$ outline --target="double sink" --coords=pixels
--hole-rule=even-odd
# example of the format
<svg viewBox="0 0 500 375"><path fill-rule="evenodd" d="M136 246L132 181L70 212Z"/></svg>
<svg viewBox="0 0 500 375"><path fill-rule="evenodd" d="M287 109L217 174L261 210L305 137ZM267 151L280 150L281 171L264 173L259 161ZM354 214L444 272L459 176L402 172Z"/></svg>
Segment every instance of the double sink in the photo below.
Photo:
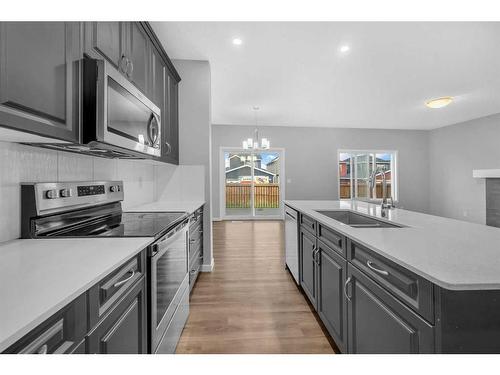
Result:
<svg viewBox="0 0 500 375"><path fill-rule="evenodd" d="M340 222L350 226L354 228L401 228L404 226L401 225L380 220L350 211L342 210L328 210L330 211L315 210L320 214L324 215L332 219Z"/></svg>

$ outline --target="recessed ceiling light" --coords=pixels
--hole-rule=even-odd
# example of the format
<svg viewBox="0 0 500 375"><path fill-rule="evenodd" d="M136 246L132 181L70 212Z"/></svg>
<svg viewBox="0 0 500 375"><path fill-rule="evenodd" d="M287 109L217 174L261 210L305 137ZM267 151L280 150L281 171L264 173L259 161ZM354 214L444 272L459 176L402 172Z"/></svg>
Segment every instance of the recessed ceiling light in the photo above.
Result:
<svg viewBox="0 0 500 375"><path fill-rule="evenodd" d="M236 45L242 45L243 42L242 39L238 38L234 38L232 41L233 44Z"/></svg>
<svg viewBox="0 0 500 375"><path fill-rule="evenodd" d="M429 108L435 109L442 108L450 104L454 99L453 97L449 96L444 96L446 97L442 97L429 100L424 104Z"/></svg>
<svg viewBox="0 0 500 375"><path fill-rule="evenodd" d="M350 50L350 46L348 45L342 45L339 50L340 50L341 53L346 53Z"/></svg>

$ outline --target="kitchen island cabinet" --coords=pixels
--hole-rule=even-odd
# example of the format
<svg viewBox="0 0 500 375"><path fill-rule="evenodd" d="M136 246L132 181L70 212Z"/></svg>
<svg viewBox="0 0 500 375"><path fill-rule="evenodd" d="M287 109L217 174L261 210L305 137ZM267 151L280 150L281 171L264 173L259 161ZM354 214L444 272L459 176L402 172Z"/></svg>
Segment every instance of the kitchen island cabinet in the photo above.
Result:
<svg viewBox="0 0 500 375"><path fill-rule="evenodd" d="M301 224L298 233L301 288L316 310L319 317L341 351L347 353L500 353L500 318L497 313L500 307L500 266L493 255L497 253L496 245L500 240L500 232L494 228L395 209L383 219L378 205L353 201L285 201L286 206L298 210ZM346 210L398 225L390 228L356 228L332 219L317 211ZM469 241L478 244L472 254L468 245ZM448 252L456 256L445 256Z"/></svg>

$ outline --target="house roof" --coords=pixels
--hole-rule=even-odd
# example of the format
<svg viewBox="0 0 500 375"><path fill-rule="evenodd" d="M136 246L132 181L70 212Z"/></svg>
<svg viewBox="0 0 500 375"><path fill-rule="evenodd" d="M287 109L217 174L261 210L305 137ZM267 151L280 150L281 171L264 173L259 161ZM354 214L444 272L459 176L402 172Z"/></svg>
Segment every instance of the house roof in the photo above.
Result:
<svg viewBox="0 0 500 375"><path fill-rule="evenodd" d="M250 165L243 165L235 168L230 169L225 171L226 174L233 171L243 168L247 167L250 168ZM260 168L254 167L254 169L262 172L269 175L274 176L275 176L275 174L268 171Z"/></svg>

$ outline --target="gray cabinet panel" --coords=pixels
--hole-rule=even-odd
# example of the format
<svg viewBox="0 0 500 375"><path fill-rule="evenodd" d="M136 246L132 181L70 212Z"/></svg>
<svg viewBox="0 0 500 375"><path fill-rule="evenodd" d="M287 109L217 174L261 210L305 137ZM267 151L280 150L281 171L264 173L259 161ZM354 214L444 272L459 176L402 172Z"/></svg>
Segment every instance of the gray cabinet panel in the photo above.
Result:
<svg viewBox="0 0 500 375"><path fill-rule="evenodd" d="M116 67L124 71L126 67L122 59L124 52L125 37L124 32L124 22L87 22L85 25L85 51L89 56L99 58L94 54L96 53L105 58Z"/></svg>
<svg viewBox="0 0 500 375"><path fill-rule="evenodd" d="M348 326L349 336L348 345L350 353L432 353L434 349L434 328L361 272L349 264L348 269L348 276L350 280L347 292L350 297L348 304Z"/></svg>
<svg viewBox="0 0 500 375"><path fill-rule="evenodd" d="M166 103L166 108L168 119L168 123L165 124L164 140L163 143L165 154L165 160L172 163L177 164L179 163L179 122L178 113L179 109L178 82L172 74L169 71L166 77L166 90L167 94Z"/></svg>
<svg viewBox="0 0 500 375"><path fill-rule="evenodd" d="M126 45L126 56L130 59L131 65L129 68L127 73L129 78L142 92L147 93L150 89L147 84L150 72L149 71L149 57L150 45L147 37L139 23L131 22L132 23L127 23L128 41Z"/></svg>
<svg viewBox="0 0 500 375"><path fill-rule="evenodd" d="M80 35L80 24L59 22L2 22L0 26L0 125L6 126L41 135L77 142L79 137L79 94L78 62L81 56Z"/></svg>
<svg viewBox="0 0 500 375"><path fill-rule="evenodd" d="M300 284L301 286L313 305L316 306L316 265L314 257L316 249L316 240L314 236L301 228L300 235L300 263Z"/></svg>
<svg viewBox="0 0 500 375"><path fill-rule="evenodd" d="M147 344L146 303L145 278L143 277L137 283L112 311L111 311L88 336L88 345L90 353L111 354L138 354L146 352Z"/></svg>
<svg viewBox="0 0 500 375"><path fill-rule="evenodd" d="M318 258L317 307L318 314L340 350L344 352L346 348L347 320L346 318L347 304L343 294L343 289L346 278L347 262L333 250L318 241L319 254Z"/></svg>

